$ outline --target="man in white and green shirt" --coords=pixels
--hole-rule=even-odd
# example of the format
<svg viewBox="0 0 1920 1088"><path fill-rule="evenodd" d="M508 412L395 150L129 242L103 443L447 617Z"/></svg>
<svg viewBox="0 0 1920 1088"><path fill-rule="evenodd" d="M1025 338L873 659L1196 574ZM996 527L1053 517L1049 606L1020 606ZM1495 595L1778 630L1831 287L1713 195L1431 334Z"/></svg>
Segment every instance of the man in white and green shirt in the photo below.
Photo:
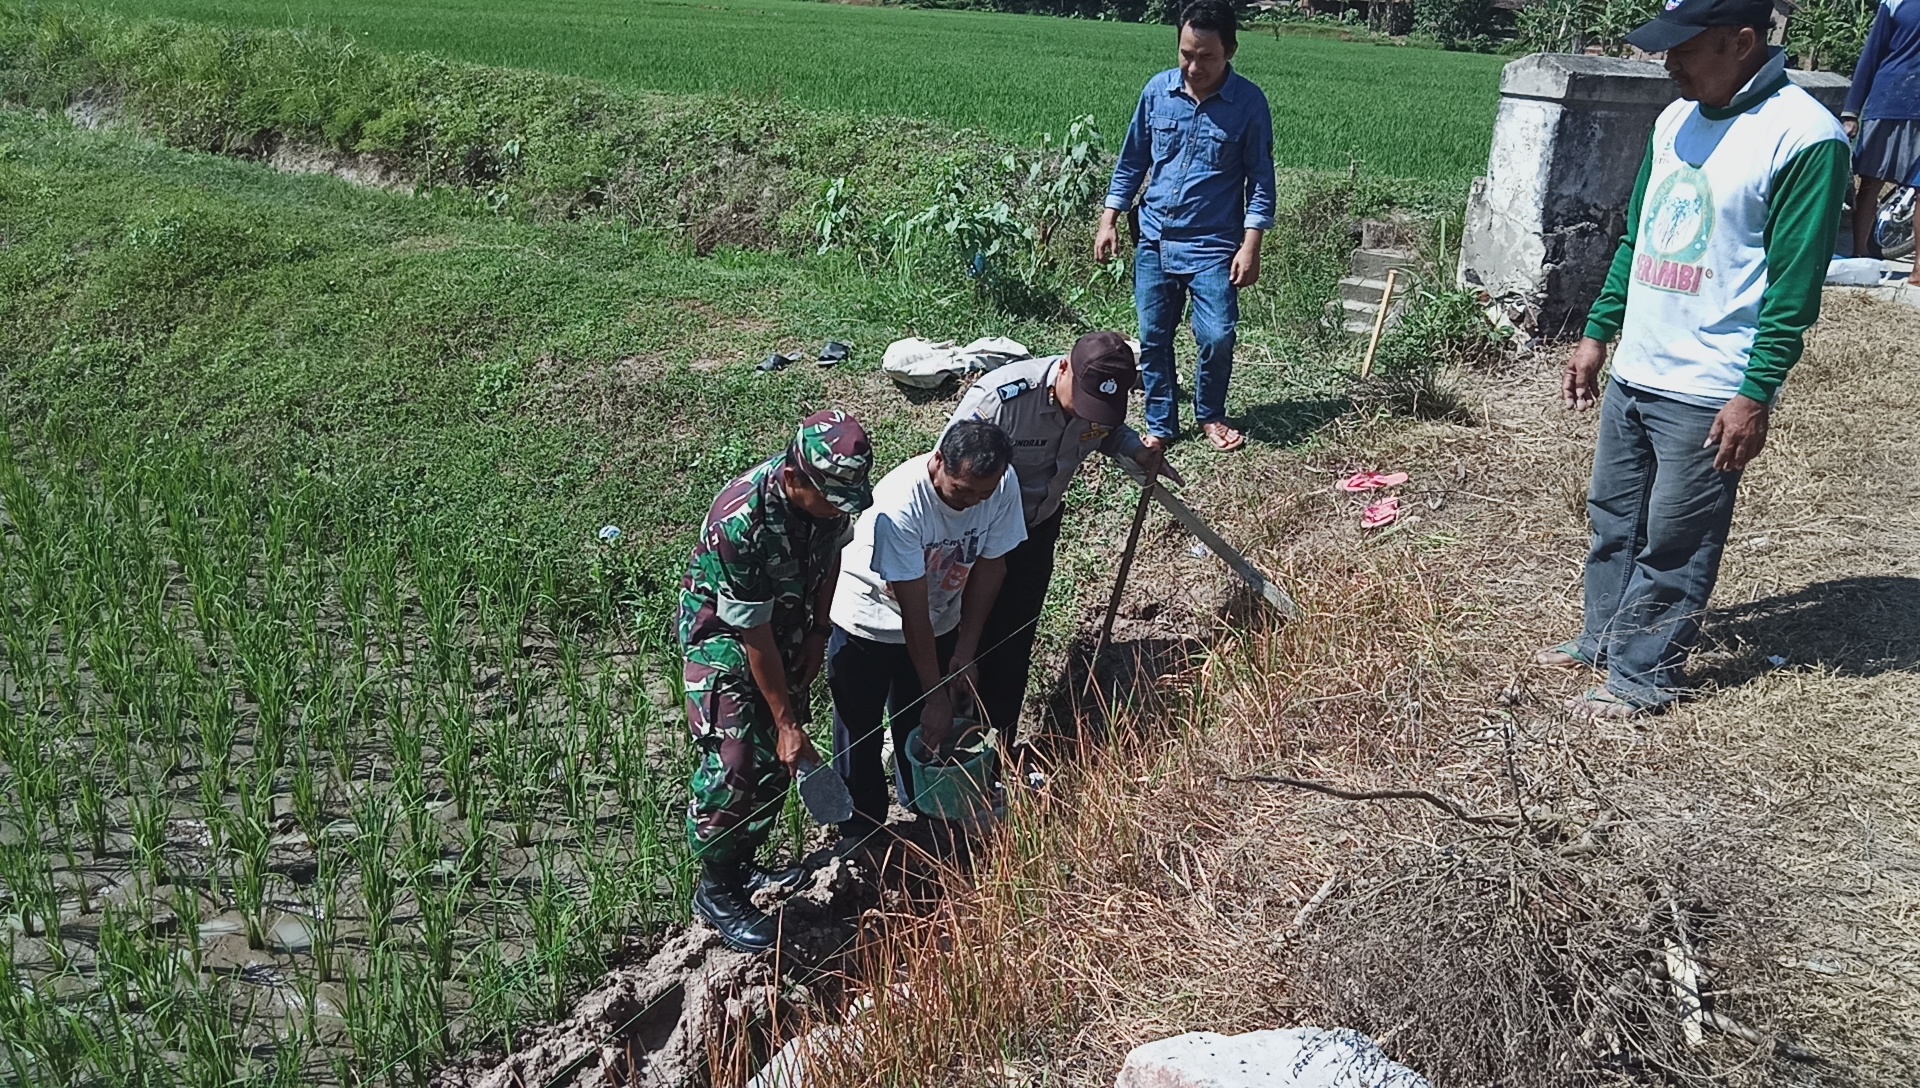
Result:
<svg viewBox="0 0 1920 1088"><path fill-rule="evenodd" d="M1571 702L1577 713L1619 718L1663 707L1676 698L1722 556L1741 472L1764 445L1771 407L1816 317L1850 168L1848 140L1834 115L1785 77L1783 54L1766 43L1772 0L1667 0L1665 11L1626 39L1646 52L1661 53L1682 94L1656 121L1629 207L1626 235L1563 376L1566 406L1584 412L1601 400L1597 382L1610 342L1619 335L1604 401L1588 507L1594 535L1585 573L1585 623L1580 637L1538 654L1539 663L1606 670L1606 682Z"/></svg>

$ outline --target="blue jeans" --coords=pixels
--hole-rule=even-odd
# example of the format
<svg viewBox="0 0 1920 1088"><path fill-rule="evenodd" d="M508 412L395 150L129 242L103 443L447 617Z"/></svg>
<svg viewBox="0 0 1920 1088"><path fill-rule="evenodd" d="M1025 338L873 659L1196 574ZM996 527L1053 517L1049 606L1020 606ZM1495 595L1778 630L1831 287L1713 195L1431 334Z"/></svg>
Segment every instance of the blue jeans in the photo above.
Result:
<svg viewBox="0 0 1920 1088"><path fill-rule="evenodd" d="M1715 448L1703 448L1717 409L1687 404L1614 381L1605 392L1588 505L1593 535L1585 570L1585 623L1577 647L1582 657L1609 671L1608 691L1641 708L1664 705L1678 696L1687 659L1698 638L1701 617L1714 586L1733 514L1740 473L1714 469Z"/></svg>
<svg viewBox="0 0 1920 1088"><path fill-rule="evenodd" d="M1190 295L1192 300L1192 328L1198 349L1195 401L1196 421L1201 424L1225 420L1225 400L1232 373L1238 316L1238 291L1230 282L1230 259L1196 273L1171 273L1162 269L1158 245L1144 240L1136 247L1134 273L1147 432L1163 438L1178 437L1180 386L1172 342Z"/></svg>

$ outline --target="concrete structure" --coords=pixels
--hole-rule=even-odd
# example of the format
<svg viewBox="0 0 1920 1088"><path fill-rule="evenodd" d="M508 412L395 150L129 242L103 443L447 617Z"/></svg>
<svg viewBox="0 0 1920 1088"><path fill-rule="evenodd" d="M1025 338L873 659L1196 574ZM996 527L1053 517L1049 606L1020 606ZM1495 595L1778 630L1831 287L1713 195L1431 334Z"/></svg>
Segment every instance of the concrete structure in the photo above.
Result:
<svg viewBox="0 0 1920 1088"><path fill-rule="evenodd" d="M1416 284L1405 273L1417 264L1417 255L1407 250L1388 248L1363 248L1355 250L1350 260L1349 274L1339 281L1338 293L1341 327L1348 335L1370 336L1380 306L1384 299L1390 271L1398 270L1402 273L1395 287L1393 310L1389 315L1389 324L1396 320L1405 297Z"/></svg>
<svg viewBox="0 0 1920 1088"><path fill-rule="evenodd" d="M1531 54L1505 66L1487 176L1473 183L1462 244L1460 276L1466 286L1482 289L1506 306L1517 323L1549 338L1577 336L1625 228L1625 212L1653 122L1678 91L1661 66L1653 62L1567 54ZM1795 71L1790 77L1838 114L1849 83L1842 75Z"/></svg>

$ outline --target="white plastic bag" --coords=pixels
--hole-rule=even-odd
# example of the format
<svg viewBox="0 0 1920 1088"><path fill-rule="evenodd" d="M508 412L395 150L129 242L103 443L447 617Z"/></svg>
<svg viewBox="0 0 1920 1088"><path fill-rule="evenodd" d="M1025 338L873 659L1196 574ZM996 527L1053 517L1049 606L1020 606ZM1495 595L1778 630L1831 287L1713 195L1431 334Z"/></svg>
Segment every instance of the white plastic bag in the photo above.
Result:
<svg viewBox="0 0 1920 1088"><path fill-rule="evenodd" d="M939 388L951 378L994 369L1008 362L1031 357L1026 346L1006 338L993 337L978 339L964 346L956 346L950 341L935 342L920 338L903 339L888 345L883 358L882 369L900 385L911 388L929 390Z"/></svg>
<svg viewBox="0 0 1920 1088"><path fill-rule="evenodd" d="M1826 285L1841 286L1869 287L1878 285L1882 277L1884 267L1882 261L1871 258L1844 258L1836 257L1831 260L1825 280Z"/></svg>

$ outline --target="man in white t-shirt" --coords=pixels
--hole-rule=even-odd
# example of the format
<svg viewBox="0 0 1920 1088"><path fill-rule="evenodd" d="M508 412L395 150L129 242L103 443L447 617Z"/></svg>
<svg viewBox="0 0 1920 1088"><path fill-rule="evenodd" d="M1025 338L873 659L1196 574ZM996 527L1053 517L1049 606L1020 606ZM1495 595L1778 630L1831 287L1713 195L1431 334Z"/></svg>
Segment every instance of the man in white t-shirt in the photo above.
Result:
<svg viewBox="0 0 1920 1088"><path fill-rule="evenodd" d="M1018 480L1010 471L1012 442L1000 428L985 422L962 422L948 429L933 453L916 457L896 468L874 487L873 506L860 518L845 553L829 616L834 626L827 652L828 681L834 704L835 766L853 794L856 816L841 832L859 838L885 823L888 808L880 730L884 719L890 724L896 753L904 752L908 734L917 723L930 747L939 748L952 733L955 699L971 689L981 634L1005 576L1004 556L1027 537ZM911 808L914 788L904 758L896 754L896 780L901 806Z"/></svg>

